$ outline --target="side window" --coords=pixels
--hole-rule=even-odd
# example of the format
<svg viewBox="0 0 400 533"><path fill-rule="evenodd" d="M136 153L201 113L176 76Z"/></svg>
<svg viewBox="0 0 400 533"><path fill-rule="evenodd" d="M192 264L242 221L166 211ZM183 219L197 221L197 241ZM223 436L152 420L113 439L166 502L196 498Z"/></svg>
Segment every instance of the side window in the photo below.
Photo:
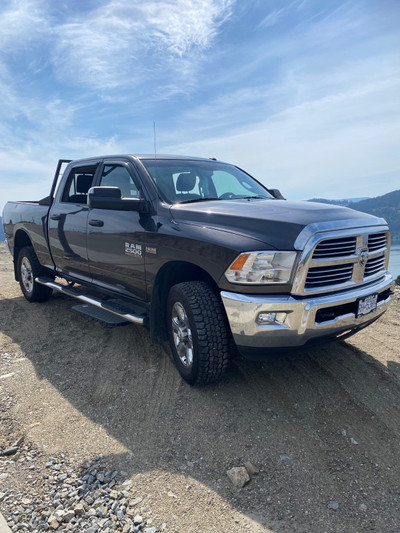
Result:
<svg viewBox="0 0 400 533"><path fill-rule="evenodd" d="M89 167L77 167L72 169L68 177L68 179L63 192L62 202L66 202L82 204L87 204L87 194L89 189L92 185L93 180L96 169L96 166L91 166Z"/></svg>
<svg viewBox="0 0 400 533"><path fill-rule="evenodd" d="M138 188L126 167L122 165L112 164L106 165L104 166L100 184L102 186L111 186L118 187L121 191L122 197L129 198L140 198L140 194Z"/></svg>

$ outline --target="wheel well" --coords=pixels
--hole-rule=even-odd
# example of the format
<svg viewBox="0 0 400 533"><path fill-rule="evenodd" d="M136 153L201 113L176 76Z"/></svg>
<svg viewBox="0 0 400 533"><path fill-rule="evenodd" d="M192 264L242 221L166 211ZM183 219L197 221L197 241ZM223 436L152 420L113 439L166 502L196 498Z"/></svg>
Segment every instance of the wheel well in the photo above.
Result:
<svg viewBox="0 0 400 533"><path fill-rule="evenodd" d="M14 257L14 271L15 281L19 281L17 265L18 256L21 249L27 246L32 246L32 243L28 235L22 230L17 230L14 240L13 259Z"/></svg>
<svg viewBox="0 0 400 533"><path fill-rule="evenodd" d="M216 294L219 296L218 286L210 275L203 269L191 263L174 261L164 265L157 275L154 285L151 302L150 333L153 342L161 342L167 340L168 337L166 327L166 305L169 292L172 286L185 281L203 281L209 284Z"/></svg>

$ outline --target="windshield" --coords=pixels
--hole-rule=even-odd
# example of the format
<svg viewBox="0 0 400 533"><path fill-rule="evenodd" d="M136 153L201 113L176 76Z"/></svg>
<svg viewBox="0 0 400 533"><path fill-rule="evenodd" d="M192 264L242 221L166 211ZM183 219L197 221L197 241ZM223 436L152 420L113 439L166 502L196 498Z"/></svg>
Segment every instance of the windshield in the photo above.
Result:
<svg viewBox="0 0 400 533"><path fill-rule="evenodd" d="M145 159L141 161L147 170L157 186L163 199L170 203L179 203L212 200L246 198L265 198L270 199L274 197L260 184L247 174L234 166L214 161L176 160L155 159L150 161Z"/></svg>

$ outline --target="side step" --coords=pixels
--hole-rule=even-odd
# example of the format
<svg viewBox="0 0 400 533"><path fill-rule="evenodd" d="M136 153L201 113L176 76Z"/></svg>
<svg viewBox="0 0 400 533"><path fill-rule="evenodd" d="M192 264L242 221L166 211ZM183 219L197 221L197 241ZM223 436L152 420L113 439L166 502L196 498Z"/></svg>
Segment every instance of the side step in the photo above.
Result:
<svg viewBox="0 0 400 533"><path fill-rule="evenodd" d="M100 324L105 327L111 328L130 324L127 320L110 312L105 310L86 303L81 303L76 305L72 306L72 310Z"/></svg>
<svg viewBox="0 0 400 533"><path fill-rule="evenodd" d="M118 304L113 301L109 302L88 294L84 292L84 291L74 287L69 287L56 282L49 278L45 277L38 277L34 279L39 284L44 285L54 290L75 298L83 302L99 308L111 313L125 320L136 324L143 325L146 317L145 316L135 315L131 312L127 306L119 303Z"/></svg>

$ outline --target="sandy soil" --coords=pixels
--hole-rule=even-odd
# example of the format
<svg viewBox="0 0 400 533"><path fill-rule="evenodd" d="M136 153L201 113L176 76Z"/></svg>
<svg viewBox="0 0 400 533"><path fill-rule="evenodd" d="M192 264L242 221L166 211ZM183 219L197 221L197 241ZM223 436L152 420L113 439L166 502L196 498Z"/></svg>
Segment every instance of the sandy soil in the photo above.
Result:
<svg viewBox="0 0 400 533"><path fill-rule="evenodd" d="M114 468L125 471L152 510L154 525L168 524L166 531L180 531L185 533L238 532L394 532L400 529L399 467L400 463L400 293L397 289L391 309L376 323L347 341L298 355L288 355L267 363L253 363L240 359L235 360L224 382L208 388L192 388L181 380L170 359L168 346L151 345L146 330L132 325L109 330L71 311L74 301L58 294L45 304L29 304L22 296L13 276L11 259L5 245L0 244L0 360L1 430L0 445L3 449L21 436L37 450L36 462L38 471L51 454L62 452L78 465L98 454ZM261 470L243 490L234 489L226 475L227 469L252 460ZM31 481L17 469L11 481L22 489Z"/></svg>

